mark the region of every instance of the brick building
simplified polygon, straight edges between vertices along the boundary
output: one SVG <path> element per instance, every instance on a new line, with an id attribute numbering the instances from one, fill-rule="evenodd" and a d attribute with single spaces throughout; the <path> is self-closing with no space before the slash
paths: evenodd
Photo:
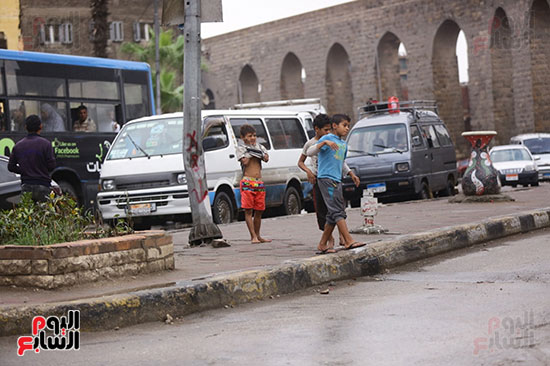
<path id="1" fill-rule="evenodd" d="M 357 117 L 356 110 L 370 98 L 400 96 L 407 90 L 410 99 L 436 99 L 440 107 L 439 111 L 449 127 L 461 158 L 469 151 L 468 143 L 459 135 L 470 125 L 475 130 L 495 129 L 498 133 L 496 143 L 506 143 L 512 134 L 531 131 L 550 131 L 550 40 L 550 7 L 547 0 L 386 0 L 357 0 L 348 3 L 244 29 L 204 40 L 203 51 L 209 71 L 203 79 L 204 90 L 215 99 L 217 108 L 229 107 L 237 103 L 307 97 L 320 97 L 330 113 L 345 112 Z M 468 46 L 469 80 L 467 90 L 459 83 L 456 53 L 456 40 L 461 29 L 465 34 Z M 398 48 L 402 42 L 407 50 L 406 77 L 399 65 Z"/>
<path id="2" fill-rule="evenodd" d="M 20 0 L 20 16 L 21 44 L 23 50 L 32 51 L 78 55 L 93 56 L 93 25 L 90 7 L 90 0 L 68 0 L 61 3 L 51 0 Z M 141 42 L 149 39 L 149 29 L 153 27 L 154 2 L 149 0 L 109 0 L 108 5 L 109 38 L 107 51 L 110 58 L 124 59 L 129 57 L 120 51 L 120 47 L 123 42 Z"/>

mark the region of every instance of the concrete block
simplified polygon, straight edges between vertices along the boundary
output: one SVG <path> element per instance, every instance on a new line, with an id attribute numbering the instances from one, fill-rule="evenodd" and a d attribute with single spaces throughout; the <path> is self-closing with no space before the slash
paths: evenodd
<path id="1" fill-rule="evenodd" d="M 0 275 L 20 275 L 31 274 L 32 272 L 31 260 L 17 259 L 4 259 L 0 261 Z"/>

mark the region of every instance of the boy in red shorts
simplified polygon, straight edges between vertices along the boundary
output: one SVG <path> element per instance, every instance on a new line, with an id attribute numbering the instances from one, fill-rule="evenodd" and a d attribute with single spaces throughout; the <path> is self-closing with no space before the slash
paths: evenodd
<path id="1" fill-rule="evenodd" d="M 251 243 L 255 244 L 267 242 L 271 242 L 271 240 L 260 236 L 261 219 L 263 211 L 265 210 L 265 187 L 261 177 L 261 161 L 268 162 L 269 158 L 266 148 L 257 142 L 256 132 L 253 126 L 246 124 L 240 127 L 240 135 L 245 145 L 238 145 L 236 151 L 237 160 L 240 161 L 243 172 L 243 177 L 240 183 L 241 199 L 241 206 L 245 211 L 245 220 L 251 236 Z"/>

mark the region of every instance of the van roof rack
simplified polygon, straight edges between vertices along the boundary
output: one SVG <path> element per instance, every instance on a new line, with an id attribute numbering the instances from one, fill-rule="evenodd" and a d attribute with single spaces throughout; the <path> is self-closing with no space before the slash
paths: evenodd
<path id="1" fill-rule="evenodd" d="M 308 98 L 306 99 L 293 99 L 277 101 L 260 102 L 252 103 L 235 104 L 233 107 L 235 109 L 244 109 L 259 108 L 263 108 L 279 106 L 288 106 L 308 104 L 320 104 L 321 102 L 320 98 Z"/>
<path id="2" fill-rule="evenodd" d="M 416 118 L 416 111 L 420 109 L 426 110 L 431 110 L 438 114 L 438 109 L 436 100 L 412 100 L 410 101 L 398 101 L 398 110 L 404 111 L 413 112 Z M 376 102 L 374 103 L 369 103 L 364 106 L 359 108 L 359 118 L 363 118 L 364 116 L 376 114 L 387 113 L 396 110 L 388 107 L 389 102 Z"/>

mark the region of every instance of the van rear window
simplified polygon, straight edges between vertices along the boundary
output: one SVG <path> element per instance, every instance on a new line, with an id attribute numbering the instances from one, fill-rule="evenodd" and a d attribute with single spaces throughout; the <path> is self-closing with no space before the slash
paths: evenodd
<path id="1" fill-rule="evenodd" d="M 268 118 L 265 122 L 270 133 L 274 149 L 294 149 L 299 148 L 301 149 L 307 140 L 302 125 L 298 119 L 290 118 Z"/>

